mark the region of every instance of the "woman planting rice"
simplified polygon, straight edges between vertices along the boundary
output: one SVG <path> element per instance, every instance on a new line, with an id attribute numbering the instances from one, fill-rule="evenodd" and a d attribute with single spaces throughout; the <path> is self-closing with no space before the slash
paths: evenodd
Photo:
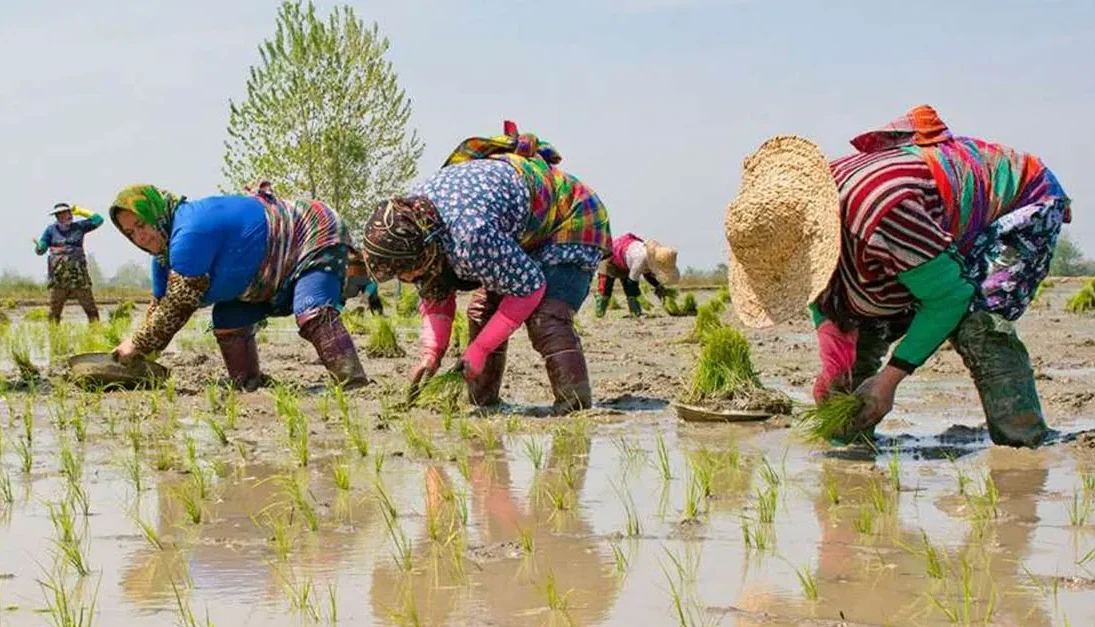
<path id="1" fill-rule="evenodd" d="M 740 194 L 728 208 L 725 227 L 730 249 L 730 282 L 738 314 L 747 325 L 761 328 L 788 319 L 809 305 L 817 329 L 822 367 L 813 392 L 819 402 L 833 389 L 854 390 L 864 406 L 843 435 L 869 434 L 892 408 L 896 386 L 950 339 L 973 377 L 994 443 L 1015 446 L 1038 446 L 1047 435 L 1029 357 L 1014 328 L 1047 271 L 1061 226 L 1070 220 L 1069 199 L 1054 176 L 1037 157 L 973 138 L 954 137 L 930 107 L 920 106 L 886 127 L 860 135 L 851 142 L 859 152 L 827 165 L 817 146 L 798 137 L 774 137 L 746 160 Z M 890 345 L 902 336 L 887 366 L 881 367 Z"/>
<path id="2" fill-rule="evenodd" d="M 608 213 L 594 191 L 556 166 L 562 158 L 551 146 L 531 134 L 518 134 L 515 126 L 507 122 L 504 136 L 468 139 L 457 148 L 440 171 L 421 184 L 410 197 L 390 200 L 377 209 L 366 223 L 362 253 L 371 276 L 380 283 L 394 277 L 417 284 L 424 321 L 420 341 L 421 361 L 412 374 L 412 390 L 436 371 L 449 344 L 458 290 L 476 290 L 467 311 L 470 342 L 461 359 L 474 404 L 482 406 L 497 404 L 506 360 L 507 339 L 524 323 L 534 348 L 543 356 L 558 413 L 591 406 L 591 389 L 583 350 L 572 319 L 587 297 L 594 270 L 610 248 Z"/>
<path id="3" fill-rule="evenodd" d="M 136 246 L 153 256 L 153 302 L 142 326 L 113 351 L 121 361 L 163 350 L 199 307 L 212 304 L 213 329 L 229 374 L 236 385 L 252 391 L 262 382 L 255 337 L 255 325 L 269 316 L 295 315 L 301 337 L 311 342 L 331 375 L 344 386 L 355 387 L 368 382 L 352 340 L 338 316 L 351 247 L 348 232 L 339 215 L 318 201 L 297 201 L 292 207 L 281 201 L 270 202 L 259 196 L 219 196 L 190 201 L 149 185 L 134 185 L 120 191 L 109 212 L 114 225 Z"/>
<path id="4" fill-rule="evenodd" d="M 681 276 L 676 264 L 677 253 L 676 249 L 663 246 L 655 240 L 645 241 L 631 232 L 613 239 L 611 246 L 612 252 L 598 267 L 598 293 L 596 301 L 596 317 L 603 317 L 609 305 L 615 281 L 621 281 L 630 314 L 636 318 L 642 315 L 639 278 L 643 278 L 654 288 L 657 298 L 664 302 L 668 292 L 664 286 L 676 283 Z"/>

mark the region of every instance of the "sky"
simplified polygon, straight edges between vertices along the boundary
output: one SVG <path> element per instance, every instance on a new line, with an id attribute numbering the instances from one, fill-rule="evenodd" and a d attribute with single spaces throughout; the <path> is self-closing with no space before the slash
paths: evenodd
<path id="1" fill-rule="evenodd" d="M 614 233 L 631 231 L 678 247 L 681 266 L 712 267 L 727 256 L 722 227 L 725 206 L 736 194 L 742 160 L 770 135 L 792 133 L 810 137 L 833 159 L 851 151 L 848 139 L 921 103 L 932 103 L 955 132 L 1008 144 L 1043 157 L 1073 199 L 1074 219 L 1068 231 L 1095 257 L 1095 215 L 1087 209 L 1095 192 L 1095 71 L 1095 1 L 925 0 L 559 0 L 549 3 L 518 0 L 355 0 L 347 3 L 391 39 L 391 58 L 414 108 L 412 124 L 426 143 L 418 177 L 429 175 L 464 137 L 498 133 L 505 118 L 557 145 L 566 168 L 594 187 L 608 207 Z M 0 4 L 0 206 L 0 268 L 45 276 L 45 259 L 34 256 L 31 243 L 49 222 L 48 209 L 61 200 L 104 211 L 119 188 L 145 181 L 194 198 L 215 193 L 222 179 L 221 169 L 229 100 L 242 97 L 249 66 L 258 62 L 258 44 L 273 33 L 276 0 L 97 0 L 3 0 Z M 108 224 L 87 238 L 87 247 L 108 274 L 124 261 L 145 259 Z M 335 3 L 315 2 L 322 12 Z"/>

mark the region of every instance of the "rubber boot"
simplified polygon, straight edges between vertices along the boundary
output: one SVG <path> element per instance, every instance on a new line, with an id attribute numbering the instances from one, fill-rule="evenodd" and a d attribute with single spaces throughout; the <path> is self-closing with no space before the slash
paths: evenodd
<path id="1" fill-rule="evenodd" d="M 262 385 L 264 378 L 260 369 L 254 326 L 238 328 L 214 330 L 214 334 L 230 378 L 235 386 L 247 392 L 255 391 Z"/>
<path id="2" fill-rule="evenodd" d="M 533 346 L 543 357 L 554 397 L 553 411 L 557 414 L 565 414 L 576 410 L 589 408 L 592 404 L 592 395 L 587 366 L 580 339 L 573 327 L 574 312 L 566 302 L 545 298 L 525 323 Z"/>
<path id="3" fill-rule="evenodd" d="M 642 307 L 637 297 L 628 297 L 627 302 L 628 308 L 631 316 L 637 318 L 642 316 L 643 312 Z"/>
<path id="4" fill-rule="evenodd" d="M 317 312 L 307 312 L 297 316 L 300 336 L 313 344 L 321 361 L 335 381 L 347 390 L 362 387 L 371 383 L 365 372 L 351 337 L 341 321 L 339 314 L 334 308 L 325 307 Z"/>
<path id="5" fill-rule="evenodd" d="M 1015 331 L 1013 323 L 1000 316 L 984 312 L 973 312 L 962 321 L 954 335 L 954 346 L 970 372 L 981 400 L 990 436 L 994 444 L 1018 447 L 1038 447 L 1050 433 L 1043 417 L 1032 368 L 1027 350 Z"/>
<path id="6" fill-rule="evenodd" d="M 602 295 L 597 295 L 595 298 L 596 307 L 595 312 L 595 318 L 603 318 L 606 314 L 609 302 L 608 298 Z"/>
<path id="7" fill-rule="evenodd" d="M 500 403 L 500 392 L 507 359 L 508 342 L 504 342 L 487 357 L 483 370 L 479 375 L 468 382 L 469 399 L 472 404 L 478 407 L 490 407 Z M 469 336 L 469 342 L 474 340 L 485 326 L 500 304 L 502 298 L 483 289 L 479 289 L 474 292 L 468 306 L 467 313 Z"/>

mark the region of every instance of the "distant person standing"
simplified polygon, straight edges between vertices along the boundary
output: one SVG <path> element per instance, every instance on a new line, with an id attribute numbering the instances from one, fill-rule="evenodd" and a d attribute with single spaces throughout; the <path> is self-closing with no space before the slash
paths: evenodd
<path id="1" fill-rule="evenodd" d="M 84 310 L 89 322 L 98 322 L 99 315 L 94 298 L 83 244 L 85 235 L 101 226 L 104 220 L 100 215 L 82 207 L 58 202 L 50 212 L 56 222 L 47 227 L 39 240 L 35 241 L 35 251 L 38 256 L 48 253 L 48 283 L 50 298 L 49 319 L 51 323 L 59 323 L 66 301 L 75 298 Z M 75 220 L 74 215 L 85 219 Z"/>

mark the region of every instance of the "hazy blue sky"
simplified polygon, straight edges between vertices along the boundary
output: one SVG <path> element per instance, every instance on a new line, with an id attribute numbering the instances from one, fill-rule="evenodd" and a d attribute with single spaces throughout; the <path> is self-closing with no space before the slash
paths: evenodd
<path id="1" fill-rule="evenodd" d="M 921 102 L 933 103 L 955 131 L 1015 145 L 1044 157 L 1074 199 L 1073 234 L 1095 255 L 1095 216 L 1087 209 L 1095 192 L 1095 129 L 1095 1 L 923 0 L 916 2 L 885 0 L 564 0 L 553 2 L 506 0 L 378 0 L 351 2 L 365 20 L 376 20 L 393 42 L 391 56 L 414 103 L 414 124 L 428 145 L 419 172 L 428 174 L 457 142 L 470 135 L 496 132 L 505 116 L 553 141 L 564 155 L 564 165 L 593 185 L 609 206 L 614 232 L 635 231 L 679 246 L 682 265 L 711 266 L 726 256 L 721 226 L 725 204 L 735 195 L 742 158 L 769 135 L 800 133 L 819 142 L 831 158 L 848 152 L 850 137 Z M 30 243 L 48 222 L 45 212 L 57 201 L 77 202 L 102 210 L 122 185 L 149 181 L 195 198 L 214 192 L 219 183 L 228 98 L 239 96 L 260 41 L 272 32 L 275 0 L 97 0 L 2 0 L 0 7 L 0 179 L 5 196 L 0 207 L 0 267 L 44 274 L 44 259 L 34 257 Z M 142 257 L 108 225 L 88 238 L 88 248 L 109 273 L 123 261 Z"/>

